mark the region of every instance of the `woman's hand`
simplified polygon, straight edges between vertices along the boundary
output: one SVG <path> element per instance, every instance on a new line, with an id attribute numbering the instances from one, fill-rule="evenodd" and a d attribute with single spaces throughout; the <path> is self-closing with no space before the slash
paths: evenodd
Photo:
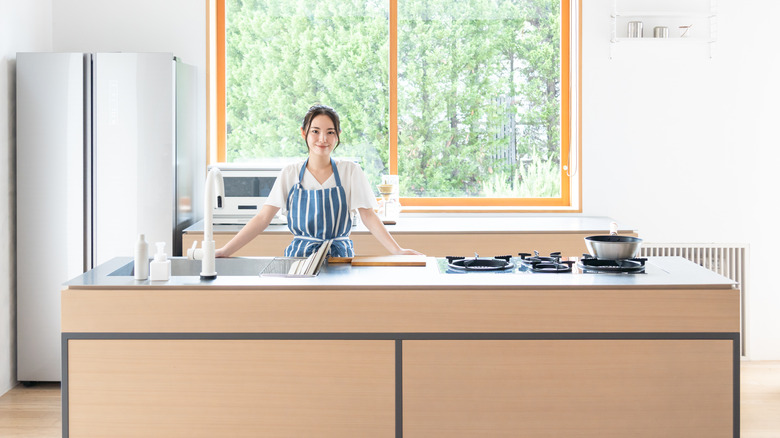
<path id="1" fill-rule="evenodd" d="M 216 249 L 215 253 L 215 257 L 218 258 L 223 258 L 230 257 L 230 255 L 225 251 L 224 247 L 222 248 Z"/>

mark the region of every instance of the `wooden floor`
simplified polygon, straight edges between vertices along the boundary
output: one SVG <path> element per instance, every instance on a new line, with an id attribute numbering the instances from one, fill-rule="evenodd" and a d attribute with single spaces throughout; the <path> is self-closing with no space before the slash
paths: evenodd
<path id="1" fill-rule="evenodd" d="M 27 388 L 19 385 L 0 397 L 0 438 L 40 438 L 61 437 L 61 405 L 59 384 L 41 384 Z M 741 365 L 741 438 L 780 438 L 780 361 L 743 361 Z"/>
<path id="2" fill-rule="evenodd" d="M 743 361 L 741 365 L 741 438 L 775 438 L 780 437 L 780 361 Z"/>
<path id="3" fill-rule="evenodd" d="M 18 385 L 0 397 L 0 437 L 7 438 L 17 438 L 62 437 L 60 383 L 45 383 L 27 388 L 22 385 Z"/>

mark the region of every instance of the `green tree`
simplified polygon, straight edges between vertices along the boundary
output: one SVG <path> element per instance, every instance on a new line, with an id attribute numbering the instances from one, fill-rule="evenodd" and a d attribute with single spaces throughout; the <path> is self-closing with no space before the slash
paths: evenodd
<path id="1" fill-rule="evenodd" d="M 366 173 L 378 175 L 384 171 L 388 158 L 387 147 L 379 148 L 381 144 L 388 144 L 388 122 L 389 94 L 387 80 L 376 80 L 388 76 L 387 47 L 388 35 L 387 16 L 378 5 L 361 1 L 320 1 L 300 0 L 283 2 L 262 0 L 228 0 L 226 17 L 227 77 L 226 107 L 227 129 L 227 161 L 237 161 L 276 157 L 303 157 L 307 150 L 300 134 L 301 119 L 310 105 L 323 102 L 337 109 L 342 119 L 341 144 L 335 153 L 339 156 L 359 158 Z"/>
<path id="2" fill-rule="evenodd" d="M 556 196 L 560 191 L 560 2 L 552 0 L 473 0 L 465 3 L 451 0 L 398 0 L 398 105 L 399 169 L 403 196 L 451 197 L 468 196 L 513 196 L 538 190 L 534 196 Z M 302 115 L 313 103 L 324 103 L 335 107 L 342 117 L 342 143 L 335 155 L 358 159 L 374 185 L 388 169 L 389 120 L 388 6 L 385 1 L 369 0 L 226 0 L 227 82 L 227 154 L 229 162 L 274 157 L 304 157 L 306 150 L 299 132 Z M 548 178 L 557 186 L 539 182 L 523 181 L 532 178 Z M 545 172 L 528 170 L 529 163 Z"/>
<path id="3" fill-rule="evenodd" d="M 455 4 L 448 0 L 402 1 L 399 12 L 399 149 L 403 157 L 399 162 L 399 171 L 406 193 L 418 196 L 486 196 L 486 184 L 491 184 L 491 193 L 496 194 L 493 174 L 504 175 L 505 196 L 512 196 L 526 172 L 516 171 L 518 166 L 524 166 L 530 155 L 548 156 L 560 163 L 560 8 L 558 2 L 547 0 L 508 1 L 501 2 L 486 0 Z M 558 172 L 556 194 L 560 192 L 560 172 Z"/>

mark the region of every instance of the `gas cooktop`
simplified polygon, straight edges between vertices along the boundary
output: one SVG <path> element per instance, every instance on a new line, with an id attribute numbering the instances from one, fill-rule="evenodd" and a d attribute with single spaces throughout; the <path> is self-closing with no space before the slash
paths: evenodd
<path id="1" fill-rule="evenodd" d="M 645 272 L 645 258 L 638 258 L 623 260 L 610 260 L 594 258 L 588 254 L 584 254 L 581 258 L 572 257 L 568 258 L 562 257 L 560 252 L 554 252 L 547 256 L 542 256 L 535 250 L 534 253 L 520 253 L 516 256 L 505 255 L 490 257 L 480 257 L 477 253 L 473 257 L 453 256 L 437 259 L 440 273 L 453 274 L 491 273 L 515 274 L 519 273 L 530 274 L 575 274 L 579 273 L 592 274 L 640 274 Z"/>

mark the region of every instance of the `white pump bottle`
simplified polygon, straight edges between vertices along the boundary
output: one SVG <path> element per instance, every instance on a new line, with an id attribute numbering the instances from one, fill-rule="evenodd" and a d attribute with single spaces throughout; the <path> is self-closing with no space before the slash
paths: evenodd
<path id="1" fill-rule="evenodd" d="M 171 271 L 171 261 L 167 258 L 167 254 L 165 252 L 165 242 L 156 242 L 157 251 L 150 265 L 150 281 L 167 281 L 170 279 Z"/>
<path id="2" fill-rule="evenodd" d="M 149 269 L 148 246 L 144 234 L 140 234 L 135 246 L 134 257 L 134 280 L 146 280 L 149 275 Z"/>

